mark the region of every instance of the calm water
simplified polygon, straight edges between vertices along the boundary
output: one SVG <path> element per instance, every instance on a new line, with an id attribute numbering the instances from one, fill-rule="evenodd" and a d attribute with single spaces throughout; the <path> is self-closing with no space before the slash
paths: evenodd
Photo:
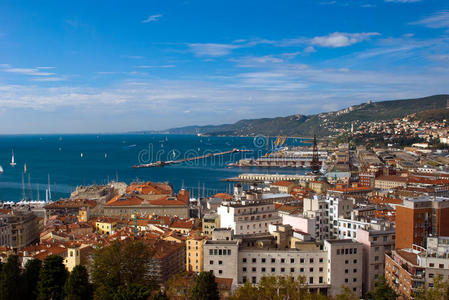
<path id="1" fill-rule="evenodd" d="M 136 180 L 169 181 L 177 191 L 182 185 L 196 194 L 199 184 L 202 192 L 204 186 L 207 195 L 228 190 L 229 184 L 220 180 L 245 172 L 262 173 L 305 173 L 301 170 L 282 169 L 230 168 L 226 165 L 242 158 L 264 155 L 266 148 L 266 139 L 262 137 L 255 138 L 243 137 L 202 137 L 182 135 L 137 135 L 126 134 L 122 135 L 30 135 L 0 136 L 0 164 L 5 171 L 0 176 L 0 201 L 19 201 L 23 195 L 22 178 L 25 163 L 27 171 L 24 177 L 26 198 L 37 199 L 39 186 L 40 200 L 44 199 L 49 173 L 51 184 L 51 189 L 56 191 L 56 198 L 67 197 L 78 185 L 101 184 L 117 179 L 129 183 Z M 158 168 L 136 169 L 131 167 L 136 164 L 159 160 L 168 160 L 205 154 L 211 152 L 226 151 L 234 148 L 254 150 L 254 153 L 238 153 L 192 162 Z M 12 148 L 14 151 L 16 167 L 10 166 Z M 287 143 L 300 145 L 298 140 L 291 140 Z M 28 175 L 30 180 L 28 185 Z"/>

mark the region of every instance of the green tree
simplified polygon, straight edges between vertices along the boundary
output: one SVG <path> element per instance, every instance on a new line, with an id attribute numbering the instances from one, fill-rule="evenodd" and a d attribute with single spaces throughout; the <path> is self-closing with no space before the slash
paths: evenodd
<path id="1" fill-rule="evenodd" d="M 258 288 L 253 285 L 247 281 L 244 285 L 239 287 L 231 298 L 233 300 L 259 300 L 259 293 Z"/>
<path id="2" fill-rule="evenodd" d="M 375 283 L 375 290 L 367 294 L 367 299 L 374 300 L 393 300 L 397 299 L 398 295 L 388 284 L 386 280 L 382 275 Z"/>
<path id="3" fill-rule="evenodd" d="M 125 286 L 120 286 L 117 291 L 113 296 L 113 300 L 147 300 L 151 293 L 150 289 L 146 286 L 139 284 L 138 284 L 133 283 Z"/>
<path id="4" fill-rule="evenodd" d="M 165 292 L 161 291 L 160 290 L 157 294 L 153 295 L 152 300 L 169 300 L 169 298 Z"/>
<path id="5" fill-rule="evenodd" d="M 0 276 L 0 300 L 21 300 L 20 290 L 21 292 L 21 273 L 19 259 L 17 255 L 10 255 L 7 260 L 7 262 L 3 265 L 2 270 Z"/>
<path id="6" fill-rule="evenodd" d="M 37 299 L 38 293 L 38 286 L 40 271 L 42 266 L 42 262 L 37 259 L 31 259 L 25 264 L 25 268 L 22 275 L 22 291 L 23 299 L 28 299 L 32 300 Z"/>
<path id="7" fill-rule="evenodd" d="M 349 287 L 344 286 L 342 289 L 341 293 L 340 293 L 336 296 L 336 300 L 358 300 L 359 298 L 351 291 Z"/>
<path id="8" fill-rule="evenodd" d="M 191 300 L 219 300 L 219 293 L 217 284 L 215 281 L 215 276 L 210 272 L 201 272 L 196 279 L 195 284 L 192 290 Z"/>
<path id="9" fill-rule="evenodd" d="M 449 299 L 449 282 L 447 281 L 443 281 L 441 275 L 438 275 L 434 277 L 433 282 L 433 287 L 425 288 L 421 289 L 417 294 L 415 298 L 415 299 L 420 300 L 443 300 Z"/>
<path id="10" fill-rule="evenodd" d="M 73 269 L 67 279 L 64 288 L 66 296 L 66 300 L 87 300 L 92 299 L 92 289 L 91 285 L 89 281 L 89 276 L 86 268 L 81 265 L 76 265 Z"/>
<path id="11" fill-rule="evenodd" d="M 130 293 L 141 292 L 140 287 L 144 287 L 148 291 L 154 290 L 157 286 L 153 278 L 149 275 L 149 271 L 153 250 L 145 242 L 141 241 L 128 240 L 122 241 L 117 240 L 107 246 L 101 247 L 94 252 L 91 268 L 92 281 L 95 289 L 94 296 L 95 299 L 102 299 L 109 300 L 124 294 Z"/>
<path id="12" fill-rule="evenodd" d="M 43 300 L 52 299 L 50 300 L 64 299 L 64 286 L 68 273 L 63 263 L 63 258 L 59 256 L 55 255 L 48 255 L 45 259 L 40 273 L 38 287 L 38 299 Z"/>
<path id="13" fill-rule="evenodd" d="M 174 275 L 167 281 L 166 286 L 166 293 L 169 299 L 175 300 L 179 300 L 190 299 L 193 286 L 194 286 L 195 282 L 196 275 L 193 273 L 182 272 L 184 273 L 179 273 Z"/>

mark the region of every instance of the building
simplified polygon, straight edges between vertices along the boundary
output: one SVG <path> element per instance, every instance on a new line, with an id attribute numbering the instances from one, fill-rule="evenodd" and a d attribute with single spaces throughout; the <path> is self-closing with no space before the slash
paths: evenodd
<path id="1" fill-rule="evenodd" d="M 276 190 L 281 193 L 290 194 L 296 185 L 294 182 L 288 181 L 275 181 L 277 182 L 273 182 L 270 186 L 272 189 Z"/>
<path id="2" fill-rule="evenodd" d="M 404 199 L 403 204 L 401 204 L 396 206 L 396 241 L 395 246 L 397 249 L 408 248 L 412 248 L 412 245 L 418 245 L 422 247 L 425 247 L 426 238 L 431 235 L 438 236 L 449 236 L 449 198 L 439 197 L 423 197 L 419 198 Z"/>
<path id="3" fill-rule="evenodd" d="M 158 283 L 165 283 L 169 278 L 175 274 L 186 271 L 186 257 L 185 259 L 186 252 L 184 243 L 180 243 L 172 242 L 161 240 L 152 240 L 148 242 L 155 248 L 155 252 L 151 260 L 150 267 L 150 275 L 155 278 Z"/>
<path id="4" fill-rule="evenodd" d="M 36 216 L 33 212 L 18 210 L 12 210 L 11 214 L 2 215 L 1 218 L 6 226 L 10 226 L 10 231 L 4 227 L 4 239 L 6 239 L 9 234 L 10 238 L 7 246 L 11 247 L 15 249 L 19 249 L 39 240 L 40 226 L 38 220 Z"/>
<path id="5" fill-rule="evenodd" d="M 186 242 L 186 272 L 203 272 L 203 246 L 206 240 L 206 237 L 198 235 L 187 237 Z"/>
<path id="6" fill-rule="evenodd" d="M 327 295 L 334 296 L 340 293 L 342 286 L 348 286 L 358 297 L 362 294 L 363 258 L 362 244 L 348 240 L 328 240 L 323 243 L 306 242 L 298 243 L 290 243 L 293 247 L 287 246 L 281 241 L 288 237 L 291 232 L 286 226 L 278 225 L 269 226 L 278 228 L 272 231 L 273 235 L 259 235 L 244 237 L 232 236 L 229 229 L 220 236 L 214 235 L 212 240 L 206 241 L 204 245 L 204 270 L 213 272 L 216 277 L 232 279 L 233 287 L 248 282 L 258 284 L 263 276 L 304 276 L 309 289 L 314 292 L 318 292 Z"/>
<path id="7" fill-rule="evenodd" d="M 363 245 L 363 295 L 374 290 L 376 280 L 381 276 L 383 276 L 385 268 L 385 253 L 390 253 L 394 249 L 395 241 L 395 229 L 391 227 L 389 228 L 382 228 L 382 230 L 372 229 L 367 229 L 359 228 L 357 231 L 357 236 L 356 240 Z"/>
<path id="8" fill-rule="evenodd" d="M 105 234 L 109 235 L 115 232 L 117 228 L 117 221 L 116 219 L 108 218 L 99 218 L 95 223 L 95 225 L 96 231 L 100 233 L 101 234 Z"/>
<path id="9" fill-rule="evenodd" d="M 208 213 L 203 216 L 202 223 L 202 234 L 210 238 L 212 237 L 212 232 L 215 228 L 219 228 L 220 226 L 220 219 L 218 214 L 214 213 Z"/>
<path id="10" fill-rule="evenodd" d="M 283 221 L 276 211 L 273 203 L 261 201 L 243 201 L 239 202 L 225 202 L 216 210 L 220 218 L 220 227 L 225 228 L 231 228 L 234 232 L 235 235 L 243 235 L 261 233 L 268 233 L 268 224 L 279 224 Z"/>

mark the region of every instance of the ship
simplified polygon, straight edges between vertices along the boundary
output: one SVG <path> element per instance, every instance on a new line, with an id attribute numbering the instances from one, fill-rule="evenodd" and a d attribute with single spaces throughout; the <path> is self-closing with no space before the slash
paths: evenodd
<path id="1" fill-rule="evenodd" d="M 12 149 L 12 155 L 10 164 L 13 168 L 16 164 L 14 158 L 14 152 Z"/>

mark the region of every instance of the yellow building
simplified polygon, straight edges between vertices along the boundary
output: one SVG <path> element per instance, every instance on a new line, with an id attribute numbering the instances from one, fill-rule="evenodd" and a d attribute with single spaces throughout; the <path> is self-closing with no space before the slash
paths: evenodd
<path id="1" fill-rule="evenodd" d="M 195 235 L 196 236 L 191 236 L 187 238 L 186 243 L 186 271 L 198 272 L 202 272 L 204 268 L 203 261 L 203 245 L 207 238 L 203 236 Z"/>
<path id="2" fill-rule="evenodd" d="M 81 222 L 87 222 L 88 220 L 88 209 L 86 208 L 81 208 L 78 213 L 78 221 Z"/>
<path id="3" fill-rule="evenodd" d="M 97 232 L 101 233 L 102 234 L 108 234 L 108 235 L 114 232 L 115 232 L 116 228 L 117 228 L 117 224 L 116 220 L 110 219 L 102 219 L 97 221 L 96 221 L 95 225 Z"/>

